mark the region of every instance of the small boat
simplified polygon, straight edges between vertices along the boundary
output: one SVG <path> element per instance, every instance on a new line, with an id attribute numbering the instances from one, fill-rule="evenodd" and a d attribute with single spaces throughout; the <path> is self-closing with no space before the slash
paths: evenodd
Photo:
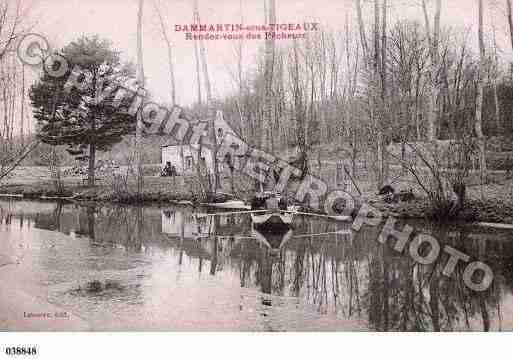
<path id="1" fill-rule="evenodd" d="M 239 200 L 230 200 L 228 201 L 216 203 L 204 203 L 204 205 L 211 207 L 226 209 L 250 209 L 251 207 L 245 204 L 243 201 Z"/>
<path id="2" fill-rule="evenodd" d="M 43 200 L 62 200 L 60 201 L 68 200 L 72 200 L 78 197 L 77 193 L 72 196 L 46 196 L 44 195 L 40 196 L 40 199 Z"/>
<path id="3" fill-rule="evenodd" d="M 251 204 L 251 210 L 260 212 L 256 213 L 251 213 L 251 219 L 256 228 L 269 227 L 275 228 L 278 227 L 291 227 L 297 207 L 288 205 L 286 199 L 281 196 L 281 194 L 273 192 L 263 192 L 255 195 Z"/>
<path id="4" fill-rule="evenodd" d="M 265 224 L 269 225 L 280 226 L 290 226 L 293 221 L 294 213 L 288 211 L 274 211 L 270 210 L 269 213 L 252 213 L 251 215 L 252 221 L 255 225 L 260 226 Z"/>

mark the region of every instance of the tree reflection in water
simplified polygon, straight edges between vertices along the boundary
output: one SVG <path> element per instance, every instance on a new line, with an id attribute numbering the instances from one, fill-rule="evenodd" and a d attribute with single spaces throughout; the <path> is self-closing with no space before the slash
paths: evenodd
<path id="1" fill-rule="evenodd" d="M 280 308 L 275 298 L 296 298 L 304 305 L 314 309 L 320 315 L 352 318 L 365 322 L 372 329 L 382 331 L 500 330 L 505 312 L 509 317 L 513 308 L 504 308 L 504 297 L 511 294 L 513 286 L 513 244 L 509 239 L 509 235 L 471 227 L 437 226 L 427 223 L 417 223 L 413 226 L 439 239 L 442 246 L 447 244 L 491 266 L 495 274 L 493 285 L 485 292 L 476 293 L 466 287 L 463 280 L 463 266 L 458 266 L 450 279 L 442 274 L 448 256 L 444 255 L 432 265 L 418 265 L 406 254 L 398 253 L 376 241 L 380 229 L 366 228 L 357 233 L 348 231 L 349 225 L 297 217 L 293 233 L 282 242 L 270 237 L 268 246 L 255 236 L 248 216 L 201 216 L 191 209 L 183 208 L 87 207 L 78 207 L 53 204 L 37 213 L 16 210 L 2 203 L 0 213 L 2 223 L 11 223 L 13 214 L 19 219 L 22 215 L 24 223 L 35 223 L 36 227 L 70 233 L 74 232 L 90 239 L 92 244 L 101 246 L 105 251 L 120 247 L 129 252 L 150 255 L 156 250 L 176 260 L 179 270 L 193 270 L 201 274 L 206 265 L 210 275 L 216 277 L 234 276 L 241 287 L 262 292 L 262 304 Z M 193 268 L 184 264 L 195 262 Z"/>

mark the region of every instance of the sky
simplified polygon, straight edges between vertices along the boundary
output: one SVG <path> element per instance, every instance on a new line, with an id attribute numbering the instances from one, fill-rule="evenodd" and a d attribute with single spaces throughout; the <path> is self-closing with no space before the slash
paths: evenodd
<path id="1" fill-rule="evenodd" d="M 112 41 L 115 48 L 121 51 L 124 59 L 136 62 L 136 33 L 138 0 L 33 0 L 31 17 L 38 22 L 33 30 L 46 37 L 52 45 L 58 48 L 83 35 L 97 34 Z M 157 101 L 168 104 L 171 98 L 167 49 L 162 37 L 155 4 L 161 9 L 170 39 L 173 44 L 177 92 L 177 104 L 184 106 L 192 103 L 196 98 L 195 64 L 193 42 L 185 39 L 184 32 L 175 32 L 175 25 L 192 24 L 193 0 L 144 0 L 143 31 L 144 65 L 147 87 Z M 287 23 L 320 22 L 322 26 L 337 30 L 343 30 L 347 18 L 353 27 L 355 23 L 355 13 L 352 0 L 277 0 L 277 23 Z M 240 23 L 242 13 L 244 24 L 264 24 L 264 0 L 198 0 L 202 23 L 211 24 Z M 234 91 L 235 87 L 232 74 L 236 67 L 234 56 L 235 41 L 226 40 L 206 41 L 209 70 L 213 85 L 214 97 L 220 98 Z M 470 39 L 477 47 L 477 0 L 443 0 L 442 25 L 460 28 L 473 28 Z M 488 11 L 485 17 L 485 25 L 490 38 L 492 24 L 496 26 L 499 45 L 505 50 L 505 56 L 510 56 L 507 34 L 506 20 L 503 10 L 491 10 L 493 0 L 483 0 Z M 400 19 L 416 19 L 423 22 L 420 0 L 389 0 L 390 6 L 391 22 Z M 259 46 L 263 45 L 264 40 L 251 40 L 244 43 L 244 63 L 247 68 L 255 64 L 255 55 Z M 372 4 L 369 0 L 362 0 L 367 24 L 371 24 Z M 279 40 L 284 44 L 289 40 Z"/>

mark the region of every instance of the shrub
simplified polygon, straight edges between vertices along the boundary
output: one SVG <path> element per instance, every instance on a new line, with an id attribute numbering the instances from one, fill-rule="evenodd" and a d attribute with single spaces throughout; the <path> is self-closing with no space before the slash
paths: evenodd
<path id="1" fill-rule="evenodd" d="M 490 170 L 494 170 L 513 171 L 513 152 L 487 152 L 487 165 Z"/>

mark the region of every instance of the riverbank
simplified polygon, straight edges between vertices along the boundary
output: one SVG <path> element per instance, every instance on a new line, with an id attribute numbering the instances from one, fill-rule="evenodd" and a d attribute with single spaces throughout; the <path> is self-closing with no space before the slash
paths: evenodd
<path id="1" fill-rule="evenodd" d="M 61 199 L 82 202 L 102 202 L 137 205 L 148 204 L 190 203 L 196 206 L 206 201 L 200 197 L 196 186 L 191 179 L 179 177 L 175 178 L 145 177 L 143 189 L 139 195 L 135 189 L 135 184 L 130 184 L 129 191 L 115 191 L 112 184 L 106 183 L 100 180 L 96 186 L 91 188 L 74 179 L 68 179 L 63 182 L 65 190 L 61 193 L 57 193 L 52 182 L 47 180 L 28 183 L 11 183 L 0 186 L 0 196 L 36 200 L 56 200 Z M 482 187 L 474 186 L 468 188 L 468 199 L 464 209 L 456 220 L 463 222 L 484 222 L 513 224 L 513 180 L 508 180 L 498 184 L 488 184 Z M 385 203 L 381 197 L 373 194 L 369 190 L 357 198 L 356 208 L 365 202 L 380 210 L 384 217 L 392 216 L 403 219 L 424 219 L 429 212 L 429 204 L 426 198 L 416 193 L 415 198 L 410 201 L 400 201 L 396 203 Z M 236 192 L 242 200 L 249 199 L 250 193 L 237 188 Z"/>
<path id="2" fill-rule="evenodd" d="M 459 215 L 454 221 L 464 222 L 468 223 L 477 222 L 498 223 L 513 224 L 513 203 L 504 201 L 497 199 L 487 199 L 483 200 L 469 200 Z M 373 207 L 377 209 L 382 213 L 384 217 L 394 217 L 402 219 L 420 219 L 425 218 L 427 213 L 429 213 L 429 204 L 427 200 L 422 199 L 409 202 L 402 202 L 391 204 L 380 202 L 371 203 Z"/>
<path id="3" fill-rule="evenodd" d="M 464 207 L 455 221 L 470 223 L 475 222 L 500 223 L 513 224 L 513 180 L 508 180 L 499 184 L 495 183 L 491 183 L 483 186 L 472 186 L 467 189 L 467 199 Z M 367 201 L 375 208 L 381 211 L 385 217 L 391 216 L 404 219 L 414 219 L 425 218 L 429 211 L 429 204 L 426 198 L 417 195 L 414 200 L 406 202 L 400 201 L 396 203 L 386 203 L 381 199 L 374 195 L 372 199 Z"/>
<path id="4" fill-rule="evenodd" d="M 67 180 L 63 181 L 63 191 L 59 192 L 54 189 L 54 184 L 50 181 L 43 181 L 32 183 L 11 183 L 0 186 L 0 196 L 17 198 L 22 198 L 32 200 L 55 200 L 59 199 L 81 201 L 107 202 L 133 204 L 162 203 L 180 201 L 198 201 L 197 195 L 181 181 L 174 182 L 170 179 L 152 178 L 145 178 L 143 189 L 139 195 L 134 187 L 126 191 L 116 191 L 111 184 L 100 182 L 92 188 L 76 180 Z"/>

